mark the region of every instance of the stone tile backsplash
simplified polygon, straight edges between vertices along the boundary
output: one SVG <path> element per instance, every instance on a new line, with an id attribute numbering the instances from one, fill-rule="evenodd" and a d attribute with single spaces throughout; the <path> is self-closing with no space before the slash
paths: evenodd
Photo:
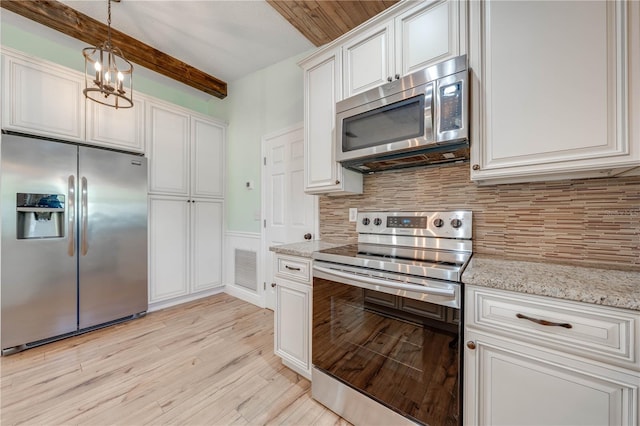
<path id="1" fill-rule="evenodd" d="M 436 168 L 409 169 L 364 176 L 364 194 L 352 196 L 320 196 L 320 237 L 329 241 L 356 240 L 355 223 L 348 221 L 348 209 L 353 206 L 360 210 L 405 211 L 424 211 L 465 209 L 473 211 L 474 252 L 514 259 L 640 270 L 640 177 L 609 178 L 483 186 L 470 182 L 468 163 Z"/>

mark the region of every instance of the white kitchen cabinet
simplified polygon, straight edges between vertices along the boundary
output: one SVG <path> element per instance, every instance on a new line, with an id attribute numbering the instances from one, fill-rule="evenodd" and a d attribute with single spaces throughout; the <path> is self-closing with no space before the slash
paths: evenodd
<path id="1" fill-rule="evenodd" d="M 222 201 L 192 200 L 167 196 L 151 195 L 149 203 L 149 303 L 155 303 L 190 295 L 222 286 L 222 246 L 223 206 Z"/>
<path id="2" fill-rule="evenodd" d="M 339 48 L 311 58 L 300 64 L 304 70 L 304 126 L 305 192 L 312 194 L 329 193 L 362 193 L 362 175 L 343 168 L 335 159 L 335 103 L 341 99 L 342 84 L 341 79 L 341 58 Z"/>
<path id="3" fill-rule="evenodd" d="M 395 72 L 393 34 L 394 28 L 391 20 L 366 32 L 343 46 L 343 66 L 344 94 L 345 98 L 378 86 L 386 83 L 392 79 Z"/>
<path id="4" fill-rule="evenodd" d="M 149 205 L 149 302 L 152 303 L 189 294 L 189 243 L 190 229 L 189 225 L 190 203 L 186 200 L 160 196 L 149 196 Z"/>
<path id="5" fill-rule="evenodd" d="M 131 108 L 120 108 L 116 109 L 111 107 L 99 104 L 89 100 L 85 100 L 87 117 L 86 128 L 86 139 L 90 144 L 134 152 L 145 153 L 144 133 L 145 131 L 145 99 L 136 93 L 134 96 L 134 106 Z"/>
<path id="6" fill-rule="evenodd" d="M 149 102 L 147 117 L 150 165 L 149 180 L 149 192 L 153 193 L 212 198 L 220 198 L 224 196 L 224 174 L 226 129 L 224 125 L 209 118 L 194 115 L 183 109 L 167 104 L 156 102 Z"/>
<path id="7" fill-rule="evenodd" d="M 640 135 L 637 117 L 640 110 L 640 3 L 619 1 L 585 2 L 561 1 L 531 1 L 513 2 L 487 1 L 470 3 L 470 37 L 469 56 L 473 97 L 471 107 L 471 179 L 481 183 L 498 183 L 609 176 L 640 166 Z"/>
<path id="8" fill-rule="evenodd" d="M 282 363 L 310 380 L 311 376 L 311 323 L 312 301 L 312 259 L 277 254 L 275 258 L 276 266 L 275 265 L 276 304 L 274 322 L 274 341 L 275 353 L 282 358 Z"/>
<path id="9" fill-rule="evenodd" d="M 222 286 L 222 268 L 224 173 L 226 134 L 226 126 L 216 121 L 159 101 L 149 101 L 147 109 L 147 135 L 149 155 L 149 191 L 151 200 L 164 200 L 160 206 L 171 205 L 174 210 L 180 209 L 180 214 L 175 213 L 179 231 L 171 229 L 170 233 L 180 233 L 170 238 L 154 234 L 174 225 L 171 221 L 154 226 L 154 201 L 150 204 L 150 253 L 167 253 L 165 257 L 151 255 L 149 264 L 150 288 L 150 303 L 165 306 L 205 295 Z M 166 268 L 173 270 L 170 281 L 164 278 Z M 171 238 L 176 238 L 179 244 L 172 245 Z"/>
<path id="10" fill-rule="evenodd" d="M 147 132 L 149 164 L 149 193 L 155 193 L 188 196 L 190 187 L 189 163 L 190 119 L 188 113 L 170 106 L 149 102 L 147 116 Z"/>
<path id="11" fill-rule="evenodd" d="M 191 118 L 191 196 L 196 197 L 219 198 L 224 197 L 225 153 L 226 127 L 216 122 L 193 116 Z"/>
<path id="12" fill-rule="evenodd" d="M 197 292 L 221 286 L 222 282 L 222 276 L 223 206 L 221 201 L 207 201 L 198 199 L 191 202 L 191 227 L 191 258 L 192 262 L 191 269 L 192 273 L 191 280 L 191 292 Z"/>
<path id="13" fill-rule="evenodd" d="M 74 141 L 83 141 L 85 137 L 85 114 L 83 89 L 84 81 L 81 75 L 62 66 L 31 58 L 18 52 L 3 48 L 2 57 L 2 129 Z"/>
<path id="14" fill-rule="evenodd" d="M 637 312 L 472 286 L 466 286 L 465 328 L 464 425 L 637 425 L 640 383 L 640 365 L 638 359 L 638 343 L 640 316 Z M 546 325 L 538 324 L 537 320 L 547 321 Z"/>
<path id="15" fill-rule="evenodd" d="M 344 82 L 344 98 L 348 97 L 386 83 L 439 62 L 463 54 L 465 33 L 460 34 L 466 23 L 463 3 L 461 11 L 460 2 L 451 0 L 423 1 L 409 9 L 362 33 L 357 33 L 343 46 Z"/>

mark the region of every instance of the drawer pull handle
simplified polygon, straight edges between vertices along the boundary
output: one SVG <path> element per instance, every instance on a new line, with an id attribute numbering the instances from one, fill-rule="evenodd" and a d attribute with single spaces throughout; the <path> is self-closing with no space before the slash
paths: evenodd
<path id="1" fill-rule="evenodd" d="M 292 267 L 288 265 L 285 265 L 285 268 L 289 270 L 296 271 L 301 271 L 301 268 L 297 267 Z"/>
<path id="2" fill-rule="evenodd" d="M 529 317 L 519 313 L 515 316 L 520 319 L 525 319 L 544 326 L 556 326 L 565 328 L 570 329 L 573 327 L 570 323 L 557 323 L 535 318 Z"/>

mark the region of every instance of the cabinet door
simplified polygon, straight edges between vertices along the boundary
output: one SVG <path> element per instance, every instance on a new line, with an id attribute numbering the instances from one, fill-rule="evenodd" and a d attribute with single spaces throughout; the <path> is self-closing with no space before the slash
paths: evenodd
<path id="1" fill-rule="evenodd" d="M 191 195 L 194 197 L 223 197 L 224 193 L 225 137 L 225 127 L 219 124 L 201 119 L 196 117 L 191 117 Z"/>
<path id="2" fill-rule="evenodd" d="M 446 1 L 427 1 L 409 10 L 396 18 L 395 37 L 396 49 L 396 73 L 403 76 L 427 67 L 441 61 L 457 56 L 461 54 L 460 43 L 460 2 L 450 0 Z"/>
<path id="3" fill-rule="evenodd" d="M 5 129 L 68 140 L 83 141 L 85 136 L 84 127 L 85 120 L 83 87 L 84 81 L 81 76 L 63 67 L 42 62 L 31 62 L 28 58 L 14 57 L 3 53 L 2 58 L 3 101 L 2 126 Z"/>
<path id="4" fill-rule="evenodd" d="M 640 141 L 636 140 L 631 147 L 629 138 L 629 111 L 638 106 L 637 96 L 629 96 L 636 86 L 628 81 L 639 78 L 630 64 L 638 62 L 637 40 L 632 39 L 630 29 L 637 28 L 640 17 L 635 2 L 544 2 L 496 2 L 470 2 L 470 68 L 474 70 L 472 109 L 472 179 L 514 181 L 560 179 L 572 176 L 596 176 L 598 171 L 613 167 L 627 167 L 640 164 Z"/>
<path id="5" fill-rule="evenodd" d="M 191 230 L 192 264 L 191 285 L 192 293 L 222 285 L 222 232 L 223 204 L 220 202 L 198 201 L 191 202 Z"/>
<path id="6" fill-rule="evenodd" d="M 392 39 L 393 33 L 393 27 L 389 22 L 364 34 L 343 47 L 343 68 L 344 94 L 345 98 L 389 82 L 394 76 L 393 49 Z"/>
<path id="7" fill-rule="evenodd" d="M 342 84 L 341 79 L 341 58 L 338 50 L 333 50 L 305 67 L 304 85 L 305 89 L 304 99 L 305 105 L 304 129 L 305 133 L 305 193 L 326 193 L 345 192 L 362 193 L 362 175 L 344 169 L 335 160 L 334 149 L 335 137 L 335 104 L 341 97 Z"/>
<path id="8" fill-rule="evenodd" d="M 119 149 L 144 153 L 145 149 L 144 140 L 144 123 L 145 101 L 139 97 L 134 97 L 134 106 L 131 108 L 119 108 L 117 109 L 99 104 L 86 99 L 87 115 L 87 141 L 97 145 Z"/>
<path id="9" fill-rule="evenodd" d="M 280 278 L 276 278 L 275 340 L 275 350 L 276 354 L 310 374 L 311 367 L 310 362 L 311 357 L 310 350 L 310 325 L 311 287 L 303 284 Z"/>
<path id="10" fill-rule="evenodd" d="M 147 116 L 149 149 L 149 192 L 155 193 L 189 196 L 189 116 L 185 113 L 160 105 L 149 103 Z"/>
<path id="11" fill-rule="evenodd" d="M 189 203 L 186 199 L 162 197 L 150 197 L 149 206 L 149 302 L 154 302 L 188 294 L 189 290 L 188 280 L 189 254 Z"/>
<path id="12" fill-rule="evenodd" d="M 494 339 L 467 332 L 466 339 L 475 342 L 475 350 L 465 349 L 465 425 L 635 425 L 637 420 L 638 378 L 606 370 L 591 370 L 574 361 L 542 352 L 530 350 L 525 346 Z"/>

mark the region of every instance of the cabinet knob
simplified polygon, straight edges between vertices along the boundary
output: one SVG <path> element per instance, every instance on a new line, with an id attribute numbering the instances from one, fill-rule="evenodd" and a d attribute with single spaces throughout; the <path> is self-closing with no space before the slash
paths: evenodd
<path id="1" fill-rule="evenodd" d="M 304 239 L 306 240 L 310 240 L 312 239 L 312 235 L 311 233 L 308 233 L 304 234 Z"/>
<path id="2" fill-rule="evenodd" d="M 396 81 L 398 79 L 400 79 L 400 75 L 398 74 L 396 74 L 395 77 Z"/>
<path id="3" fill-rule="evenodd" d="M 272 288 L 275 288 L 276 287 L 276 283 L 274 282 L 272 282 L 271 285 Z"/>
<path id="4" fill-rule="evenodd" d="M 480 170 L 480 166 L 478 164 L 474 164 L 472 167 L 473 170 L 476 171 Z"/>
<path id="5" fill-rule="evenodd" d="M 389 76 L 387 79 L 388 82 L 392 82 L 392 77 Z"/>
<path id="6" fill-rule="evenodd" d="M 467 343 L 467 347 L 472 350 L 475 350 L 476 349 L 476 345 L 475 342 L 471 341 L 468 341 Z"/>
<path id="7" fill-rule="evenodd" d="M 337 185 L 341 184 L 340 183 L 340 180 L 336 180 L 335 183 Z"/>

